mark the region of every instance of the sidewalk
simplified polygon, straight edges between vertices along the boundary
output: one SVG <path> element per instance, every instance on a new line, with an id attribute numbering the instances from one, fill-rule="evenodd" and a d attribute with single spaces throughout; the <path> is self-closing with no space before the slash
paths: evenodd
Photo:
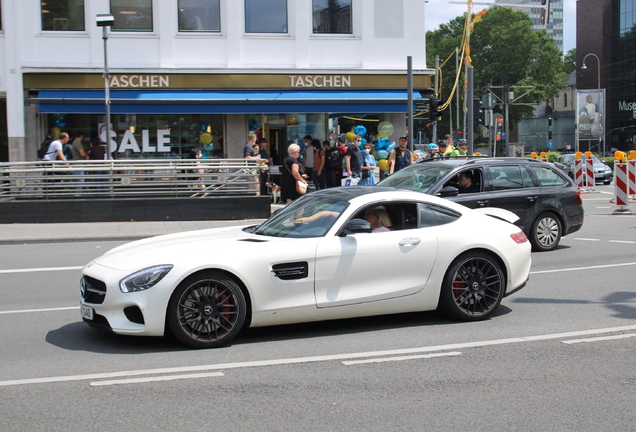
<path id="1" fill-rule="evenodd" d="M 245 225 L 261 224 L 264 219 L 254 219 L 252 220 L 198 221 L 117 222 L 71 223 L 37 224 L 0 224 L 0 245 L 6 245 L 32 243 L 49 243 L 72 242 L 101 241 L 130 241 L 159 235 L 211 228 Z M 272 213 L 277 209 L 285 206 L 281 204 L 272 204 Z"/>

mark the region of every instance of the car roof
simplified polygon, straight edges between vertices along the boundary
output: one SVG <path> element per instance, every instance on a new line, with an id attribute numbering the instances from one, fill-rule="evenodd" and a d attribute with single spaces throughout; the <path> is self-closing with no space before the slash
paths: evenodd
<path id="1" fill-rule="evenodd" d="M 524 157 L 495 157 L 473 156 L 464 157 L 460 156 L 458 157 L 451 157 L 439 159 L 424 159 L 419 163 L 440 163 L 450 165 L 457 167 L 458 166 L 475 165 L 506 164 L 512 162 L 535 164 L 543 164 L 543 161 Z"/>

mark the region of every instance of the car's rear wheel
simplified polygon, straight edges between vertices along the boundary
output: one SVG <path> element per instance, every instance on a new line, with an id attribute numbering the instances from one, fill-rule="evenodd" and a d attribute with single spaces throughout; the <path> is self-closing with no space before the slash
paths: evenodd
<path id="1" fill-rule="evenodd" d="M 561 223 L 558 218 L 552 213 L 547 212 L 541 214 L 536 218 L 531 227 L 530 240 L 534 251 L 549 251 L 554 249 L 559 244 L 562 234 L 562 228 Z"/>
<path id="2" fill-rule="evenodd" d="M 209 348 L 222 346 L 230 342 L 238 333 L 245 322 L 246 314 L 246 307 L 245 296 L 236 282 L 229 277 L 219 272 L 208 271 L 193 275 L 186 279 L 177 287 L 170 300 L 167 312 L 168 327 L 174 336 L 186 345 L 196 348 Z"/>
<path id="3" fill-rule="evenodd" d="M 440 295 L 440 306 L 448 315 L 463 321 L 475 321 L 485 319 L 492 315 L 499 305 L 503 297 L 505 290 L 506 283 L 504 274 L 498 261 L 489 253 L 478 251 L 473 251 L 464 254 L 455 259 L 447 271 L 443 283 Z"/>

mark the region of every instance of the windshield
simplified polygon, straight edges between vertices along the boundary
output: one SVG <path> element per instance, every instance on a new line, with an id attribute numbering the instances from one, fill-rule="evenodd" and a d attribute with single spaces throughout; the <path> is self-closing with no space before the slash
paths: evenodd
<path id="1" fill-rule="evenodd" d="M 300 199 L 295 201 L 276 213 L 256 229 L 254 233 L 260 235 L 279 237 L 300 237 L 304 238 L 313 237 L 320 237 L 325 235 L 344 211 L 349 205 L 349 201 L 343 201 L 325 196 L 318 197 L 314 196 L 305 196 Z"/>
<path id="2" fill-rule="evenodd" d="M 401 170 L 378 183 L 379 186 L 388 186 L 412 190 L 420 192 L 424 192 L 456 168 L 450 165 L 438 163 L 428 163 L 424 162 Z"/>

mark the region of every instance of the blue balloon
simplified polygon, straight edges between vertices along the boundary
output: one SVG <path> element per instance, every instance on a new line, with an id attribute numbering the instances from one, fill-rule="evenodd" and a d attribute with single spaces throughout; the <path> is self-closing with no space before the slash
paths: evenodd
<path id="1" fill-rule="evenodd" d="M 288 131 L 288 137 L 292 140 L 296 140 L 294 139 L 298 138 L 298 132 L 297 128 L 293 127 L 295 128 L 289 128 Z"/>
<path id="2" fill-rule="evenodd" d="M 366 128 L 364 126 L 360 125 L 354 127 L 354 133 L 361 136 L 365 135 L 367 132 Z"/>
<path id="3" fill-rule="evenodd" d="M 389 153 L 388 151 L 384 150 L 377 150 L 376 153 L 376 158 L 380 160 L 382 159 L 386 159 L 388 157 Z"/>
<path id="4" fill-rule="evenodd" d="M 390 152 L 396 147 L 396 143 L 395 142 L 391 142 L 387 147 L 386 149 L 389 153 Z"/>
<path id="5" fill-rule="evenodd" d="M 363 145 L 367 144 L 367 140 L 364 138 L 363 137 L 361 141 L 362 145 Z"/>
<path id="6" fill-rule="evenodd" d="M 387 148 L 390 142 L 388 139 L 389 138 L 381 138 L 377 141 L 376 145 L 376 149 L 383 149 Z"/>

